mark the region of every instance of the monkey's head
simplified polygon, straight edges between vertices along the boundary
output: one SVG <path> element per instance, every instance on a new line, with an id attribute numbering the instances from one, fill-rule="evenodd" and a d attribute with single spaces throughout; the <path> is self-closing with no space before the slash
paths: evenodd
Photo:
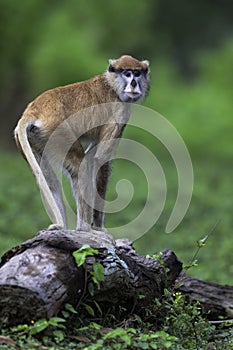
<path id="1" fill-rule="evenodd" d="M 146 60 L 140 61 L 128 55 L 124 55 L 117 59 L 110 59 L 108 69 L 105 74 L 108 83 L 113 89 L 117 94 L 119 98 L 122 102 L 139 102 L 143 100 L 146 96 L 149 90 L 150 81 L 149 70 L 149 62 Z"/>

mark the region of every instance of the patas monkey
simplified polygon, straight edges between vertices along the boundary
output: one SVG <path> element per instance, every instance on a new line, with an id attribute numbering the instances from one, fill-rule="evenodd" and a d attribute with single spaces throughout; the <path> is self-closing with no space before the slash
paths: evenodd
<path id="1" fill-rule="evenodd" d="M 44 204 L 48 214 L 53 223 L 50 228 L 62 227 L 66 229 L 66 218 L 60 183 L 52 168 L 51 164 L 60 165 L 70 178 L 73 192 L 77 206 L 77 230 L 87 231 L 94 227 L 99 230 L 103 229 L 104 221 L 103 204 L 106 192 L 107 183 L 110 170 L 110 161 L 117 144 L 116 140 L 120 138 L 130 115 L 130 104 L 142 101 L 148 93 L 149 87 L 149 61 L 140 61 L 130 56 L 125 55 L 117 59 L 109 60 L 108 70 L 88 80 L 57 88 L 46 91 L 29 104 L 18 123 L 14 133 L 17 145 L 29 164 L 36 178 L 44 200 Z M 46 147 L 50 142 L 50 147 L 45 151 Z M 60 156 L 65 149 L 65 156 Z M 84 141 L 88 146 L 85 150 Z"/>

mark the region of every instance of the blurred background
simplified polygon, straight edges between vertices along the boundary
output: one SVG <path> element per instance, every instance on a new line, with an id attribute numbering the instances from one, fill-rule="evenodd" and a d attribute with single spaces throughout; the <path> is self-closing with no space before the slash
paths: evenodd
<path id="1" fill-rule="evenodd" d="M 232 24 L 233 2 L 229 0 L 198 0 L 194 1 L 150 0 L 111 0 L 71 0 L 67 1 L 53 0 L 0 0 L 0 160 L 1 164 L 0 179 L 0 253 L 31 237 L 39 230 L 49 225 L 49 220 L 43 208 L 38 188 L 26 163 L 18 153 L 13 138 L 13 130 L 26 105 L 39 94 L 47 89 L 85 79 L 106 70 L 109 58 L 117 58 L 123 54 L 130 54 L 140 59 L 148 59 L 151 64 L 151 92 L 144 105 L 157 111 L 164 116 L 175 126 L 187 145 L 193 162 L 195 180 L 193 198 L 185 218 L 173 233 L 165 234 L 165 227 L 176 198 L 177 188 L 177 175 L 175 167 L 165 147 L 138 130 L 126 129 L 124 136 L 138 140 L 151 149 L 161 163 L 167 179 L 168 190 L 166 206 L 156 225 L 135 244 L 141 254 L 153 253 L 168 248 L 173 249 L 184 264 L 188 264 L 197 249 L 197 241 L 211 233 L 207 242 L 198 255 L 198 266 L 190 270 L 191 274 L 204 279 L 231 284 L 233 280 L 233 219 L 232 215 L 233 193 L 232 179 L 233 175 L 232 155 L 233 113 L 232 99 L 233 85 L 233 28 Z M 147 195 L 147 184 L 140 169 L 125 161 L 115 160 L 107 198 L 115 198 L 115 183 L 123 176 L 132 182 L 135 190 L 132 202 L 123 212 L 106 216 L 106 227 L 121 225 L 139 213 Z"/>

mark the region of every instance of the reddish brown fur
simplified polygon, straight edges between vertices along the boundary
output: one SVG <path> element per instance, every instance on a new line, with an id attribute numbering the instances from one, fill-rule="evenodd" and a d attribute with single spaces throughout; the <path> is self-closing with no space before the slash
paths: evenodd
<path id="1" fill-rule="evenodd" d="M 47 91 L 42 94 L 29 104 L 21 117 L 15 130 L 15 137 L 17 145 L 30 165 L 37 179 L 42 192 L 47 210 L 53 222 L 61 226 L 65 227 L 65 216 L 62 201 L 60 187 L 47 158 L 46 159 L 46 166 L 43 173 L 40 167 L 40 161 L 45 145 L 53 131 L 59 129 L 58 126 L 70 116 L 75 116 L 72 119 L 68 128 L 65 126 L 53 150 L 54 152 L 58 152 L 59 148 L 63 147 L 62 140 L 69 136 L 70 127 L 72 127 L 72 134 L 78 131 L 86 133 L 90 138 L 91 146 L 94 139 L 97 150 L 90 149 L 87 155 L 87 159 L 95 158 L 95 162 L 103 161 L 104 157 L 114 152 L 110 144 L 107 150 L 103 143 L 99 144 L 100 141 L 104 141 L 113 140 L 120 137 L 124 128 L 124 122 L 120 122 L 114 124 L 114 113 L 118 113 L 121 116 L 126 116 L 125 124 L 129 116 L 128 107 L 124 104 L 113 108 L 109 113 L 112 119 L 112 123 L 107 119 L 106 123 L 94 129 L 90 128 L 92 121 L 98 118 L 98 113 L 91 113 L 89 110 L 88 119 L 78 113 L 86 108 L 112 102 L 121 102 L 118 90 L 122 88 L 116 81 L 117 77 L 113 74 L 106 74 L 106 72 L 94 77 L 86 81 L 55 88 Z M 79 210 L 80 221 L 78 224 L 79 229 L 87 230 L 91 223 L 101 229 L 103 222 L 103 209 L 93 211 L 91 220 L 89 212 L 94 209 L 89 207 L 82 198 L 82 191 L 80 191 L 80 182 L 78 175 L 85 180 L 85 175 L 88 180 L 81 182 L 87 187 L 84 191 L 88 192 L 88 185 L 92 185 L 93 178 L 89 177 L 84 173 L 79 174 L 79 166 L 85 154 L 81 141 L 77 138 L 68 152 L 66 156 L 64 166 L 71 176 L 73 184 L 74 194 L 79 200 Z M 130 56 L 125 55 L 114 61 L 114 68 L 121 69 L 143 70 L 148 68 L 146 61 L 139 61 Z M 107 182 L 109 173 L 111 156 L 109 156 L 104 166 L 100 169 L 96 180 L 97 186 L 97 190 L 103 198 L 105 197 Z M 149 87 L 149 75 L 142 86 L 142 98 L 144 98 Z M 85 131 L 89 126 L 90 132 Z M 93 201 L 99 201 L 95 197 Z M 92 169 L 91 165 L 88 170 Z"/>
<path id="2" fill-rule="evenodd" d="M 141 70 L 142 69 L 146 69 L 147 67 L 148 66 L 144 63 L 140 61 L 139 61 L 131 56 L 125 55 L 123 56 L 122 56 L 117 60 L 115 66 L 114 64 L 115 69 L 120 69 L 118 68 L 125 69 L 137 69 Z"/>

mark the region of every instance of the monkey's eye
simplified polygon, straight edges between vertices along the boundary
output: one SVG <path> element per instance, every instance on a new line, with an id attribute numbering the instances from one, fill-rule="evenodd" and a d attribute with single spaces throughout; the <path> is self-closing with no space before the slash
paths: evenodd
<path id="1" fill-rule="evenodd" d="M 134 70 L 134 72 L 133 72 L 135 77 L 137 77 L 141 76 L 141 71 L 139 70 Z"/>
<path id="2" fill-rule="evenodd" d="M 131 77 L 131 72 L 127 70 L 125 70 L 124 72 L 123 70 L 123 75 L 128 78 Z"/>

